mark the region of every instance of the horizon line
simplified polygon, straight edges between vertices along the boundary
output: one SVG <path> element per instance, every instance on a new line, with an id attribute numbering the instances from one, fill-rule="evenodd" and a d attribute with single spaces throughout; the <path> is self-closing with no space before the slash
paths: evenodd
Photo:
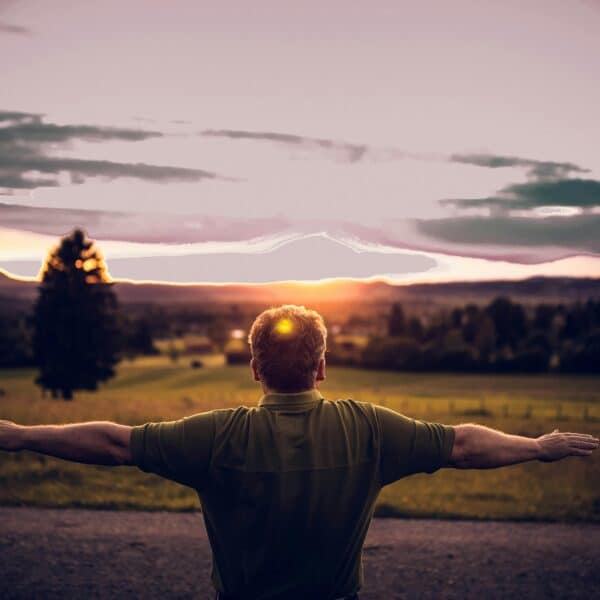
<path id="1" fill-rule="evenodd" d="M 556 280 L 562 279 L 577 280 L 600 280 L 600 276 L 539 275 L 533 275 L 511 278 L 484 279 L 480 278 L 465 278 L 461 279 L 404 281 L 385 276 L 374 276 L 366 278 L 340 277 L 325 278 L 317 280 L 279 280 L 267 282 L 209 282 L 205 281 L 185 282 L 173 282 L 160 280 L 148 279 L 112 278 L 109 273 L 109 283 L 125 283 L 135 285 L 158 285 L 176 287 L 192 287 L 196 286 L 227 287 L 231 286 L 242 287 L 264 287 L 282 285 L 298 285 L 310 287 L 315 287 L 322 285 L 351 282 L 356 283 L 383 283 L 396 287 L 408 287 L 416 285 L 441 285 L 457 283 L 496 283 L 501 282 L 514 283 L 537 279 Z M 20 276 L 12 273 L 0 266 L 0 273 L 11 280 L 27 283 L 41 283 L 40 273 L 37 277 Z"/>

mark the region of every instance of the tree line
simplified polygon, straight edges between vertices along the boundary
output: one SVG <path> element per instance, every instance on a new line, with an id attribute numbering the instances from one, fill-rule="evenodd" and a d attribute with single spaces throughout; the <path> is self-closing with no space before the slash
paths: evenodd
<path id="1" fill-rule="evenodd" d="M 393 304 L 387 320 L 387 335 L 371 336 L 366 346 L 358 353 L 346 353 L 334 343 L 331 349 L 329 362 L 353 364 L 361 367 L 413 371 L 456 371 L 463 372 L 532 373 L 554 372 L 600 374 L 600 300 L 594 299 L 570 304 L 556 303 L 541 303 L 534 306 L 524 306 L 506 297 L 499 297 L 484 306 L 470 304 L 449 310 L 441 310 L 426 320 L 417 315 L 408 317 L 400 303 Z"/>

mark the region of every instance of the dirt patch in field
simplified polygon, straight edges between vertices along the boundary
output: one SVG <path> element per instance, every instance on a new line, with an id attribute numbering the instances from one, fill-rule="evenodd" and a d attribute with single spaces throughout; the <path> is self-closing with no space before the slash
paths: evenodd
<path id="1" fill-rule="evenodd" d="M 214 592 L 210 580 L 211 554 L 201 515 L 197 513 L 127 512 L 17 508 L 0 508 L 0 597 L 4 599 L 39 598 L 214 598 Z M 576 524 L 373 519 L 364 548 L 365 584 L 360 593 L 361 600 L 399 598 L 439 599 L 570 598 L 597 598 L 600 581 L 600 525 Z"/>

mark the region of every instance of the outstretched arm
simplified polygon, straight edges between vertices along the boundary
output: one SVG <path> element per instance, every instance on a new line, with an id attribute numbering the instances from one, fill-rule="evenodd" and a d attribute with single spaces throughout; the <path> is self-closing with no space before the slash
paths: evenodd
<path id="1" fill-rule="evenodd" d="M 474 468 L 482 469 L 499 467 L 532 460 L 548 462 L 559 460 L 568 456 L 588 456 L 599 447 L 599 439 L 591 435 L 576 433 L 562 433 L 556 430 L 551 433 L 535 438 L 507 434 L 484 426 L 472 424 L 455 425 L 455 438 L 450 460 L 447 466 L 465 469 Z"/>
<path id="2" fill-rule="evenodd" d="M 131 427 L 109 422 L 91 422 L 63 425 L 21 426 L 9 421 L 0 420 L 0 450 L 16 451 L 21 450 L 30 450 L 72 461 L 84 463 L 106 465 L 132 465 L 132 458 L 130 445 Z"/>

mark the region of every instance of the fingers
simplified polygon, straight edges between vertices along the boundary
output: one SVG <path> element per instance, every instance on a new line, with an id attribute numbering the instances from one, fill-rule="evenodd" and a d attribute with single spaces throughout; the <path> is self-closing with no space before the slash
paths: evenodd
<path id="1" fill-rule="evenodd" d="M 573 440 L 568 443 L 571 448 L 586 448 L 590 450 L 595 450 L 598 446 L 598 442 L 595 442 L 587 440 Z"/>
<path id="2" fill-rule="evenodd" d="M 598 448 L 599 444 L 598 442 L 589 440 L 581 439 L 574 439 L 568 442 L 570 447 L 576 448 L 580 448 L 593 450 Z"/>
<path id="3" fill-rule="evenodd" d="M 586 442 L 591 442 L 596 443 L 600 442 L 598 438 L 593 436 L 589 434 L 571 433 L 561 433 L 556 435 L 563 439 L 568 443 L 585 441 Z"/>
<path id="4" fill-rule="evenodd" d="M 589 456 L 600 448 L 600 440 L 593 435 L 574 432 L 560 432 L 555 428 L 551 433 L 541 437 L 542 443 L 551 458 L 548 460 L 558 460 L 567 456 Z"/>
<path id="5" fill-rule="evenodd" d="M 573 456 L 589 456 L 591 455 L 593 451 L 591 450 L 587 450 L 580 448 L 573 448 L 570 453 Z"/>
<path id="6" fill-rule="evenodd" d="M 573 436 L 566 440 L 569 445 L 577 445 L 581 446 L 582 445 L 597 448 L 600 442 L 596 438 L 590 437 L 577 436 Z"/>

